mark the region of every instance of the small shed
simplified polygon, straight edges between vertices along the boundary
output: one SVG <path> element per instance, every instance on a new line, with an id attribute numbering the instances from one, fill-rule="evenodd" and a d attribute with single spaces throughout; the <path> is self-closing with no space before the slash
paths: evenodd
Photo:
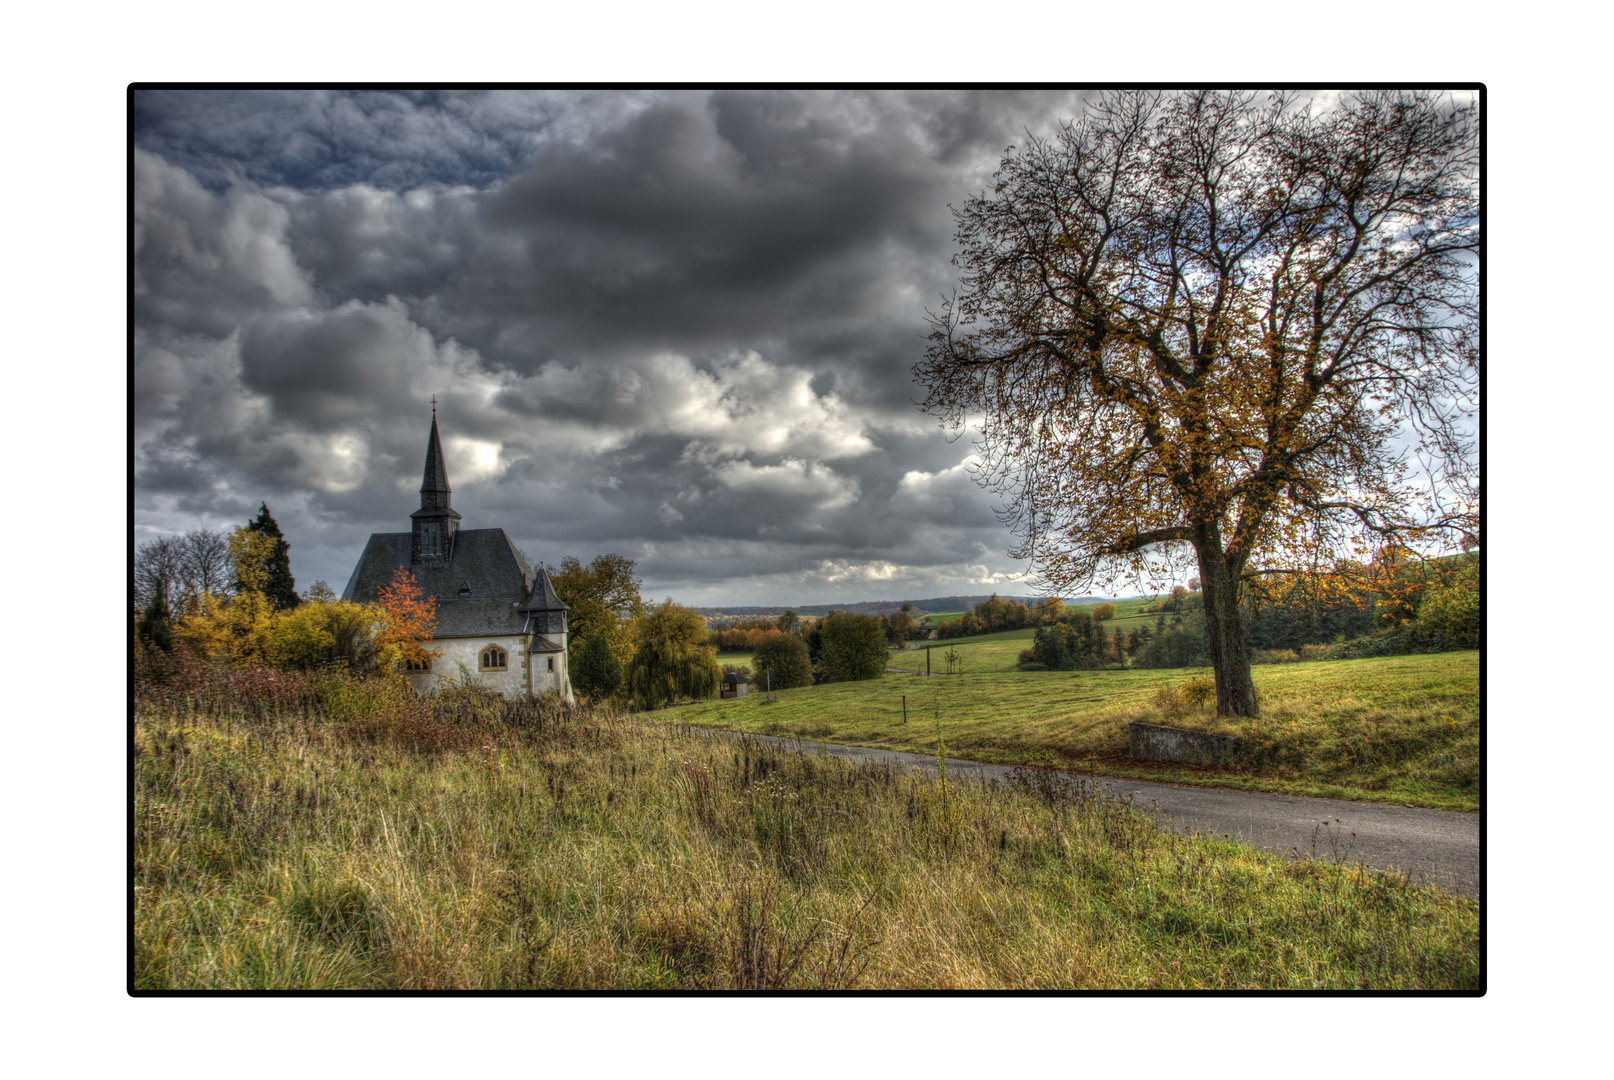
<path id="1" fill-rule="evenodd" d="M 737 673 L 731 672 L 725 674 L 720 690 L 720 698 L 734 698 L 748 695 L 748 681 Z"/>

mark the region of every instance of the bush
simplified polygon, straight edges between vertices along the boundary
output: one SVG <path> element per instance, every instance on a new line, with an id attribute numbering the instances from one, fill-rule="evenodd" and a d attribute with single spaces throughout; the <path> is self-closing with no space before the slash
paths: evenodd
<path id="1" fill-rule="evenodd" d="M 1157 686 L 1153 701 L 1153 709 L 1157 716 L 1167 719 L 1179 719 L 1191 712 L 1200 710 L 1215 700 L 1215 679 L 1203 676 L 1195 676 L 1176 684 L 1168 683 Z"/>
<path id="2" fill-rule="evenodd" d="M 1213 678 L 1202 676 L 1190 677 L 1183 685 L 1182 690 L 1184 698 L 1192 708 L 1198 709 L 1215 700 L 1216 692 L 1216 686 Z"/>
<path id="3" fill-rule="evenodd" d="M 826 682 L 852 681 L 882 678 L 888 660 L 883 621 L 876 617 L 833 611 L 822 625 L 822 673 Z"/>
<path id="4" fill-rule="evenodd" d="M 1178 687 L 1171 684 L 1162 684 L 1156 688 L 1153 701 L 1153 710 L 1159 719 L 1178 719 L 1187 711 L 1188 704 Z"/>
<path id="5" fill-rule="evenodd" d="M 812 685 L 812 668 L 808 645 L 797 635 L 778 635 L 767 639 L 760 643 L 753 655 L 752 664 L 764 689 L 778 690 Z"/>
<path id="6" fill-rule="evenodd" d="M 1418 620 L 1434 635 L 1444 640 L 1452 649 L 1476 649 L 1481 647 L 1483 632 L 1483 614 L 1479 576 L 1480 565 L 1476 562 L 1464 567 L 1448 584 L 1428 589 L 1418 608 Z"/>
<path id="7" fill-rule="evenodd" d="M 1092 618 L 1099 621 L 1109 620 L 1115 618 L 1117 610 L 1116 604 L 1107 602 L 1099 605 L 1095 608 L 1092 614 Z"/>

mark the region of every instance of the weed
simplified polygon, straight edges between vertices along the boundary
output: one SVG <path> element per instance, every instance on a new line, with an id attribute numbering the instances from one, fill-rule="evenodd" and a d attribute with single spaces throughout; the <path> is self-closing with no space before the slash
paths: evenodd
<path id="1" fill-rule="evenodd" d="M 959 686 L 936 698 L 933 725 L 916 724 L 939 758 L 935 778 L 806 754 L 600 709 L 445 694 L 416 704 L 379 686 L 327 685 L 326 695 L 288 694 L 260 715 L 231 695 L 251 682 L 223 679 L 204 695 L 142 697 L 134 734 L 132 989 L 873 988 L 1483 988 L 1476 904 L 1354 866 L 1348 836 L 1321 825 L 1313 854 L 1280 861 L 1218 840 L 1167 835 L 1130 805 L 1042 770 L 1022 770 L 1005 786 L 961 778 L 945 766 L 959 729 Z"/>

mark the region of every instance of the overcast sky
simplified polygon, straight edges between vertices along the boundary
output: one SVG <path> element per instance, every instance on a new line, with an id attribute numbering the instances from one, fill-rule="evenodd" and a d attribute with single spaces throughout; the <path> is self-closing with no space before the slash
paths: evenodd
<path id="1" fill-rule="evenodd" d="M 1075 114 L 1080 95 L 1067 91 L 626 91 L 437 93 L 151 90 L 136 95 L 133 134 L 135 289 L 135 538 L 245 523 L 265 501 L 286 534 L 299 590 L 323 579 L 340 592 L 370 532 L 406 530 L 418 496 L 433 395 L 462 527 L 503 527 L 528 554 L 549 563 L 613 551 L 637 560 L 648 595 L 707 605 L 835 602 L 982 592 L 1029 593 L 990 498 L 965 475 L 969 441 L 952 442 L 918 409 L 910 369 L 925 349 L 926 313 L 954 283 L 952 205 L 985 187 L 1007 146 Z"/>

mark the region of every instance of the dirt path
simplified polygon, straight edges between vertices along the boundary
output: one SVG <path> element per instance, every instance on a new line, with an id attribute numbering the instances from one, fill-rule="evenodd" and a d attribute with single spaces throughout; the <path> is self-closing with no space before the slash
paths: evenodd
<path id="1" fill-rule="evenodd" d="M 1284 856 L 1317 858 L 1405 872 L 1414 883 L 1433 885 L 1466 897 L 1481 896 L 1480 836 L 1482 815 L 1342 800 L 1248 792 L 1060 773 L 1069 779 L 1079 778 L 1156 815 L 1161 824 L 1182 833 L 1211 833 Z M 912 753 L 762 736 L 749 736 L 767 742 L 856 761 L 887 761 L 935 773 L 935 757 Z M 1014 768 L 947 758 L 948 775 L 1007 781 Z"/>

